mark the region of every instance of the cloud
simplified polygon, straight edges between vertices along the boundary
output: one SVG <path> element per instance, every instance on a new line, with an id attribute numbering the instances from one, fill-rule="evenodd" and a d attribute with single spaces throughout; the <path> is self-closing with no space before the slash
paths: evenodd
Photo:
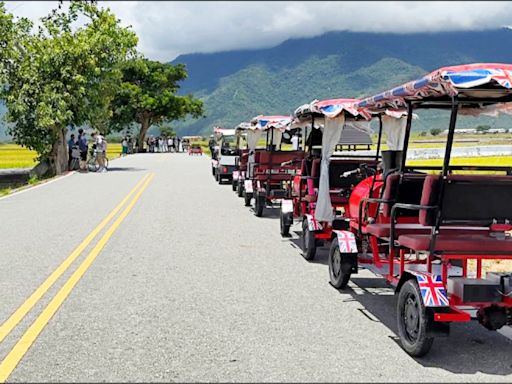
<path id="1" fill-rule="evenodd" d="M 396 32 L 401 33 L 488 29 L 512 24 L 512 3 L 484 1 L 478 2 L 407 2 L 403 1 L 331 2 L 249 2 L 225 1 L 211 2 L 119 1 L 99 1 L 100 5 L 110 7 L 125 25 L 131 25 L 139 37 L 139 48 L 148 58 L 166 61 L 172 60 L 179 54 L 202 52 L 212 52 L 236 49 L 252 49 L 274 46 L 290 38 L 317 36 L 325 32 L 342 30 L 376 32 Z M 35 2 L 12 1 L 7 3 L 7 9 L 18 15 L 35 19 L 44 15 L 57 5 L 57 1 Z"/>

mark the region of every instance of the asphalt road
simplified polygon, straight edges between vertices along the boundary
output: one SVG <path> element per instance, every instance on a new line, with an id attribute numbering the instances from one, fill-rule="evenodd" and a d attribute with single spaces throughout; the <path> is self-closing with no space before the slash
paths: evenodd
<path id="1" fill-rule="evenodd" d="M 364 270 L 354 277 L 348 290 L 340 292 L 328 284 L 327 251 L 322 251 L 314 262 L 307 262 L 301 256 L 297 244 L 299 225 L 295 224 L 292 238 L 282 239 L 279 233 L 279 222 L 275 213 L 258 219 L 226 185 L 217 185 L 210 173 L 209 158 L 179 154 L 143 154 L 112 161 L 110 172 L 103 174 L 73 174 L 37 188 L 0 200 L 0 293 L 0 322 L 4 323 L 143 178 L 147 183 L 130 209 L 119 219 L 115 228 L 109 230 L 111 223 L 122 214 L 124 206 L 45 292 L 0 343 L 0 375 L 7 372 L 8 382 L 187 381 L 288 381 L 342 381 L 346 382 L 391 381 L 413 382 L 426 381 L 461 382 L 512 381 L 512 341 L 500 333 L 488 331 L 476 323 L 453 325 L 451 337 L 436 340 L 430 354 L 423 359 L 413 359 L 402 350 L 396 340 L 395 297 L 382 280 Z M 70 289 L 66 282 L 86 259 L 89 266 Z M 40 333 L 34 335 L 32 323 L 40 326 Z"/>

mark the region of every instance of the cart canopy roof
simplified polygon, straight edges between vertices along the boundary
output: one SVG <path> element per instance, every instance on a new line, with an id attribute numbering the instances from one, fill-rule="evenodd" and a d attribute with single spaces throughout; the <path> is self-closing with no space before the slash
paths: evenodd
<path id="1" fill-rule="evenodd" d="M 245 121 L 238 124 L 235 129 L 237 131 L 245 131 L 251 129 L 253 129 L 253 127 L 250 122 Z"/>
<path id="2" fill-rule="evenodd" d="M 360 99 L 335 98 L 337 99 L 315 100 L 308 104 L 305 104 L 297 108 L 294 113 L 294 117 L 299 120 L 308 119 L 313 115 L 323 117 L 334 118 L 345 112 L 349 113 L 349 117 L 361 117 L 367 120 L 371 120 L 371 114 L 363 108 L 358 106 Z"/>
<path id="3" fill-rule="evenodd" d="M 259 130 L 275 129 L 282 130 L 280 131 L 288 130 L 291 122 L 291 117 L 284 115 L 259 115 L 251 119 L 251 129 L 261 129 Z"/>
<path id="4" fill-rule="evenodd" d="M 214 127 L 214 135 L 219 138 L 222 136 L 228 136 L 235 135 L 235 129 L 231 129 L 218 127 Z"/>
<path id="5" fill-rule="evenodd" d="M 464 65 L 445 67 L 436 70 L 419 79 L 415 80 L 365 99 L 359 102 L 357 106 L 375 113 L 382 113 L 385 109 L 399 110 L 407 107 L 407 101 L 411 101 L 413 105 L 420 107 L 451 107 L 452 97 L 457 95 L 461 108 L 461 112 L 474 115 L 481 113 L 494 115 L 501 111 L 512 113 L 512 64 L 486 63 L 477 63 Z"/>

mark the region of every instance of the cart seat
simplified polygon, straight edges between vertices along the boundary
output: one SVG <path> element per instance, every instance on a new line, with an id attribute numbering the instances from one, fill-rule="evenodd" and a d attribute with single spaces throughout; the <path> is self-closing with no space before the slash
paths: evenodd
<path id="1" fill-rule="evenodd" d="M 383 195 L 383 199 L 386 200 L 394 201 L 394 203 L 419 204 L 421 199 L 425 179 L 428 174 L 414 173 L 393 173 L 388 175 L 385 181 L 385 185 Z M 384 203 L 382 207 L 382 213 L 384 217 L 390 217 L 393 203 Z M 418 216 L 418 211 L 405 210 L 400 212 L 400 216 Z"/>
<path id="2" fill-rule="evenodd" d="M 441 227 L 451 223 L 468 226 L 475 225 L 485 225 L 494 230 L 487 234 L 475 233 L 470 230 L 464 229 L 456 233 L 446 233 L 441 230 L 435 241 L 435 251 L 442 252 L 456 252 L 468 255 L 477 254 L 512 254 L 512 240 L 510 236 L 502 239 L 495 236 L 496 233 L 504 236 L 505 232 L 495 230 L 497 223 L 509 223 L 512 219 L 512 205 L 509 200 L 512 195 L 512 176 L 476 175 L 450 175 L 444 179 L 435 175 L 429 175 L 425 180 L 421 202 L 422 206 L 440 207 L 438 217 L 435 210 L 421 209 L 419 217 L 420 224 L 430 227 L 436 225 L 437 219 Z M 431 240 L 430 234 L 406 234 L 398 237 L 398 243 L 402 246 L 417 251 L 429 251 Z M 443 182 L 444 184 L 444 192 L 441 199 L 439 192 Z"/>
<path id="3" fill-rule="evenodd" d="M 512 254 L 512 236 L 502 240 L 488 234 L 478 233 L 472 234 L 462 231 L 462 233 L 441 233 L 437 236 L 435 244 L 435 251 L 450 252 L 466 252 L 469 254 L 486 254 L 491 253 L 508 254 Z M 398 242 L 400 246 L 408 248 L 415 251 L 428 251 L 430 247 L 430 242 L 431 238 L 430 234 L 399 235 Z"/>
<path id="4" fill-rule="evenodd" d="M 400 223 L 395 225 L 395 236 L 414 234 L 431 234 L 431 227 L 427 227 L 420 224 L 410 223 Z M 389 238 L 391 235 L 391 224 L 387 223 L 378 223 L 374 224 L 368 224 L 365 228 L 365 233 L 372 235 L 379 238 Z M 474 233 L 489 234 L 489 228 L 485 227 L 475 227 L 445 226 L 440 228 L 441 232 L 445 231 L 449 231 L 450 234 L 455 233 L 467 233 L 467 231 L 475 231 Z"/>

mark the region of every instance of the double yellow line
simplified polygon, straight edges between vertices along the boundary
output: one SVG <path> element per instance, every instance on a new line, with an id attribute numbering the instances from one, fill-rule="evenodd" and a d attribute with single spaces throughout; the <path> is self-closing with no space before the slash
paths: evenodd
<path id="1" fill-rule="evenodd" d="M 71 276 L 22 336 L 0 364 L 0 383 L 4 383 L 52 317 L 57 311 L 81 278 L 92 264 L 98 255 L 116 230 L 132 209 L 153 178 L 154 172 L 143 177 L 128 194 L 102 221 L 63 262 L 31 295 L 0 327 L 0 342 L 2 342 L 53 285 L 80 255 L 84 250 L 107 225 L 131 198 L 132 199 Z"/>

